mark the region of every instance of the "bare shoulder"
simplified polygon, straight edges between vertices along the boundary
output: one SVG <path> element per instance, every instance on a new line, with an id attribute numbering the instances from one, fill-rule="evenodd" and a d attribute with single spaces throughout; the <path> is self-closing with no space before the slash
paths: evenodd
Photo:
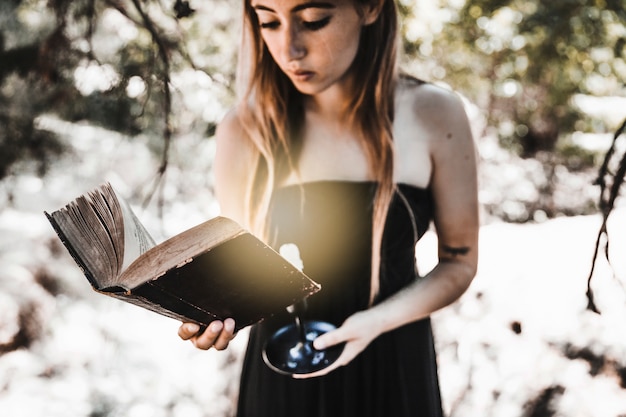
<path id="1" fill-rule="evenodd" d="M 409 119 L 407 122 L 417 124 L 421 132 L 426 133 L 429 139 L 449 138 L 450 130 L 464 130 L 469 128 L 463 101 L 457 93 L 449 89 L 428 83 L 403 82 L 398 91 L 399 98 L 398 105 L 400 113 Z"/>
<path id="2" fill-rule="evenodd" d="M 247 143 L 245 132 L 240 110 L 237 106 L 228 111 L 218 125 L 215 136 L 218 144 L 235 146 L 244 145 Z"/>
<path id="3" fill-rule="evenodd" d="M 450 159 L 451 155 L 460 153 L 467 154 L 474 151 L 474 140 L 464 103 L 460 95 L 454 91 L 437 85 L 426 83 L 419 84 L 413 83 L 407 83 L 399 89 L 398 114 L 401 118 L 400 122 L 403 126 L 403 130 L 417 132 L 407 140 L 420 142 L 422 147 L 427 149 L 429 155 L 434 164 L 443 159 Z"/>
<path id="4" fill-rule="evenodd" d="M 240 108 L 232 108 L 224 117 L 218 125 L 215 136 L 217 143 L 217 155 L 216 153 L 217 163 L 228 159 L 228 165 L 234 164 L 246 166 L 252 160 L 254 153 L 254 146 L 245 130 L 244 125 L 245 121 L 242 119 Z"/>
<path id="5" fill-rule="evenodd" d="M 431 84 L 404 79 L 399 83 L 396 98 L 394 129 L 394 139 L 396 146 L 396 176 L 400 180 L 423 186 L 430 184 L 437 179 L 443 165 L 451 166 L 442 162 L 448 162 L 460 153 L 467 155 L 473 152 L 473 139 L 463 102 L 458 94 L 448 89 Z"/>

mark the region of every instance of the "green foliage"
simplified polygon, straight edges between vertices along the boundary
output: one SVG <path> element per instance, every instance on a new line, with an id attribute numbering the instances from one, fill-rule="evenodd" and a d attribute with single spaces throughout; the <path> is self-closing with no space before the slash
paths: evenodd
<path id="1" fill-rule="evenodd" d="M 570 171 L 582 171 L 596 168 L 601 160 L 602 156 L 600 152 L 584 148 L 574 143 L 570 140 L 565 139 L 558 142 L 555 152 L 559 159 L 560 163 Z"/>
<path id="2" fill-rule="evenodd" d="M 504 143 L 519 149 L 524 156 L 531 156 L 540 151 L 555 151 L 558 139 L 576 130 L 576 123 L 585 123 L 584 115 L 570 102 L 576 93 L 600 96 L 623 95 L 626 76 L 626 29 L 626 0 L 566 0 L 554 2 L 511 0 L 481 0 L 467 2 L 452 12 L 440 34 L 431 41 L 432 58 L 447 71 L 443 77 L 431 71 L 430 76 L 443 79 L 469 96 L 489 113 L 490 125 L 497 127 Z M 408 48 L 409 58 L 422 59 L 420 40 Z"/>

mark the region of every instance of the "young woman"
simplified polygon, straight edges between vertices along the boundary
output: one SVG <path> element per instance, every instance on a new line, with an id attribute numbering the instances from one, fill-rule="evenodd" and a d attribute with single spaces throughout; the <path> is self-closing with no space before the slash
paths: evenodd
<path id="1" fill-rule="evenodd" d="M 238 106 L 224 120 L 217 130 L 216 189 L 222 213 L 244 224 L 276 248 L 289 242 L 298 246 L 306 274 L 322 285 L 322 290 L 308 299 L 305 317 L 328 321 L 339 328 L 317 338 L 314 345 L 319 349 L 345 342 L 344 351 L 335 363 L 322 371 L 294 378 L 277 374 L 262 362 L 263 343 L 277 329 L 292 320 L 286 312 L 252 327 L 241 379 L 238 416 L 441 416 L 442 410 L 429 315 L 453 302 L 464 293 L 474 276 L 477 264 L 478 214 L 475 148 L 461 100 L 452 92 L 399 75 L 396 66 L 397 17 L 394 0 L 245 0 L 245 39 L 250 55 L 242 57 L 246 63 L 247 87 Z M 232 319 L 212 323 L 200 336 L 198 326 L 184 322 L 178 335 L 201 349 L 225 349 L 234 336 Z M 422 277 L 416 273 L 415 244 L 433 221 L 437 233 L 439 262 L 435 268 Z"/>

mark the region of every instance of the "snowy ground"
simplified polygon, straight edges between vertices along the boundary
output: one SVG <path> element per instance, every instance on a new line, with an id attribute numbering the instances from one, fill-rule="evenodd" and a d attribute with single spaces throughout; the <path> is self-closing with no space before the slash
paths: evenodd
<path id="1" fill-rule="evenodd" d="M 593 281 L 602 316 L 586 310 L 586 279 L 590 269 L 593 246 L 600 221 L 595 215 L 553 220 L 534 225 L 493 224 L 483 227 L 481 232 L 479 272 L 470 289 L 456 305 L 440 312 L 436 316 L 441 382 L 448 407 L 454 411 L 454 416 L 494 416 L 499 417 L 529 415 L 541 416 L 554 415 L 545 413 L 526 414 L 522 412 L 529 402 L 551 393 L 552 406 L 558 416 L 618 417 L 626 415 L 626 342 L 624 321 L 626 306 L 623 287 L 612 278 L 612 273 L 605 262 L 599 263 Z M 623 255 L 626 244 L 626 236 L 622 232 L 626 227 L 626 210 L 620 210 L 612 219 L 609 228 L 617 233 L 611 236 L 613 266 L 617 275 L 623 279 L 626 275 L 626 260 Z"/>
<path id="2" fill-rule="evenodd" d="M 97 416 L 152 417 L 227 417 L 231 414 L 246 331 L 242 332 L 227 352 L 201 352 L 176 337 L 177 322 L 94 293 L 53 234 L 41 211 L 53 210 L 106 179 L 127 193 L 147 185 L 156 165 L 140 138 L 132 142 L 92 128 L 71 126 L 52 120 L 44 120 L 52 130 L 66 131 L 76 153 L 61 160 L 44 180 L 23 174 L 0 183 L 0 417 L 93 417 Z M 434 315 L 444 405 L 451 416 L 511 417 L 524 416 L 609 417 L 626 416 L 626 293 L 620 282 L 626 283 L 626 209 L 617 210 L 610 219 L 612 270 L 601 260 L 593 282 L 601 315 L 586 311 L 585 292 L 600 216 L 579 216 L 523 225 L 492 222 L 481 230 L 479 273 L 470 289 L 456 304 Z M 167 224 L 159 221 L 154 205 L 137 212 L 158 241 L 217 213 L 204 174 L 210 169 L 211 142 L 178 141 L 165 191 Z M 434 265 L 434 236 L 429 233 L 417 247 L 422 272 Z M 194 161 L 183 160 L 188 147 L 193 150 Z"/>

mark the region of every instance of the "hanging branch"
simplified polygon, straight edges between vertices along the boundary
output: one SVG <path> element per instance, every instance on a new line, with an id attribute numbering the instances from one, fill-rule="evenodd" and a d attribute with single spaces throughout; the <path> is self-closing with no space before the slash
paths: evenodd
<path id="1" fill-rule="evenodd" d="M 94 52 L 93 38 L 95 31 L 97 21 L 97 17 L 95 5 L 95 0 L 88 0 L 86 4 L 87 28 L 85 37 L 89 45 L 88 55 L 89 59 L 93 60 L 99 63 L 99 59 L 97 57 Z"/>
<path id="2" fill-rule="evenodd" d="M 608 218 L 614 207 L 615 202 L 619 194 L 620 188 L 624 182 L 626 174 L 626 151 L 622 156 L 615 173 L 610 172 L 609 164 L 615 154 L 617 139 L 623 134 L 626 129 L 626 118 L 621 126 L 615 133 L 611 146 L 607 152 L 599 171 L 599 175 L 596 182 L 600 187 L 600 196 L 599 205 L 602 215 L 602 222 L 597 237 L 593 256 L 591 269 L 587 281 L 587 290 L 586 294 L 588 301 L 587 309 L 599 314 L 601 314 L 595 303 L 593 291 L 591 287 L 591 283 L 600 249 L 600 244 L 603 237 L 605 238 L 604 254 L 605 258 L 610 264 L 609 253 L 609 235 L 607 227 Z M 606 180 L 608 176 L 611 180 L 609 185 Z"/>
<path id="3" fill-rule="evenodd" d="M 137 14 L 129 12 L 120 0 L 104 0 L 106 4 L 115 9 L 136 25 L 145 29 L 149 32 L 153 42 L 157 49 L 156 59 L 160 61 L 162 65 L 158 80 L 163 84 L 163 124 L 163 140 L 164 144 L 160 163 L 155 176 L 142 202 L 142 207 L 146 207 L 157 193 L 158 196 L 158 205 L 159 216 L 162 217 L 164 198 L 162 191 L 166 171 L 168 166 L 173 132 L 172 125 L 172 89 L 170 76 L 171 70 L 170 57 L 173 47 L 167 43 L 158 27 L 142 6 L 145 0 L 130 0 Z M 195 10 L 191 8 L 188 1 L 182 0 L 177 0 L 172 8 L 176 19 L 187 18 L 194 14 Z M 196 66 L 186 51 L 184 45 L 176 45 L 177 51 L 195 70 Z M 150 88 L 146 102 L 150 99 Z"/>
<path id="4" fill-rule="evenodd" d="M 162 183 L 169 161 L 169 154 L 172 136 L 171 119 L 171 110 L 172 104 L 171 100 L 170 77 L 170 64 L 168 50 L 160 36 L 154 24 L 142 7 L 139 0 L 132 0 L 133 5 L 141 18 L 143 25 L 148 31 L 157 47 L 159 56 L 163 65 L 163 69 L 161 72 L 161 79 L 163 86 L 164 98 L 163 102 L 164 122 L 163 130 L 164 148 L 162 153 L 161 162 L 152 188 L 147 195 L 143 203 L 144 208 L 148 204 L 158 189 L 163 185 Z M 163 195 L 160 191 L 158 204 L 159 210 L 162 210 L 163 202 Z"/>

